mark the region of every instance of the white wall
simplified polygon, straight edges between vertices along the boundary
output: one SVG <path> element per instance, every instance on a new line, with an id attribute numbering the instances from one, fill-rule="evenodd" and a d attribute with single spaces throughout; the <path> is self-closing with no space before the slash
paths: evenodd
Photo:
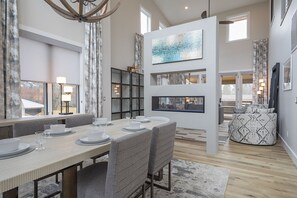
<path id="1" fill-rule="evenodd" d="M 220 39 L 219 37 L 220 42 L 219 46 L 220 50 L 219 59 L 219 72 L 241 71 L 245 71 L 252 70 L 253 62 L 253 48 L 252 44 L 254 40 L 264 39 L 269 37 L 269 2 L 265 2 L 250 6 L 244 7 L 234 10 L 222 13 L 217 15 L 219 20 L 226 20 L 227 17 L 237 15 L 248 12 L 250 13 L 250 37 L 248 40 L 244 40 L 232 42 L 226 42 L 227 35 L 226 34 L 228 25 L 219 25 Z"/>
<path id="2" fill-rule="evenodd" d="M 151 29 L 155 30 L 159 29 L 159 21 L 161 21 L 164 25 L 169 26 L 169 22 L 165 18 L 152 0 L 127 0 L 122 2 L 120 8 L 111 17 L 111 38 L 112 36 L 111 45 L 111 63 L 112 67 L 121 69 L 126 70 L 128 66 L 132 66 L 134 62 L 134 45 L 135 33 L 140 33 L 140 10 L 141 6 L 152 15 L 152 25 Z"/>
<path id="3" fill-rule="evenodd" d="M 279 62 L 281 66 L 280 69 L 279 109 L 279 132 L 281 137 L 285 143 L 285 147 L 297 166 L 297 163 L 297 122 L 297 104 L 295 103 L 295 99 L 297 96 L 297 49 L 292 53 L 293 63 L 293 67 L 292 90 L 288 91 L 283 91 L 282 82 L 283 84 L 283 64 L 291 55 L 291 23 L 292 17 L 294 13 L 297 9 L 297 1 L 292 1 L 291 5 L 283 22 L 281 26 L 281 8 L 280 1 L 274 1 L 274 13 L 275 13 L 273 22 L 270 29 L 269 61 L 269 65 L 272 66 L 276 63 Z"/>
<path id="4" fill-rule="evenodd" d="M 207 132 L 207 154 L 215 154 L 218 149 L 218 123 L 218 97 L 218 26 L 216 17 L 212 17 L 206 19 L 184 24 L 145 34 L 144 49 L 144 68 L 145 72 L 144 77 L 144 84 L 145 88 L 144 97 L 144 107 L 146 116 L 164 116 L 170 118 L 170 120 L 177 122 L 177 126 L 180 127 L 198 129 L 205 129 Z M 156 38 L 160 38 L 176 34 L 193 31 L 203 29 L 203 58 L 198 60 L 185 61 L 181 62 L 169 63 L 156 65 L 152 65 L 152 40 Z M 205 96 L 205 113 L 166 112 L 158 111 L 152 111 L 152 96 Z M 161 86 L 151 85 L 151 74 L 181 71 L 201 70 L 206 68 L 206 75 L 207 81 L 205 84 L 185 85 L 171 85 Z"/>

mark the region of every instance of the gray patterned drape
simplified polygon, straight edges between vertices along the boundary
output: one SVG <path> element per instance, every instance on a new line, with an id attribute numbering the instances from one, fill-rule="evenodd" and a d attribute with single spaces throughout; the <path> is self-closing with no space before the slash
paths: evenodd
<path id="1" fill-rule="evenodd" d="M 143 46 L 144 40 L 143 36 L 137 33 L 136 32 L 135 41 L 135 48 L 134 65 L 137 66 L 139 68 L 138 71 L 138 72 L 143 74 L 144 71 L 143 66 Z"/>
<path id="2" fill-rule="evenodd" d="M 0 33 L 1 40 L 2 40 L 0 48 L 0 119 L 6 119 L 17 118 L 21 117 L 21 108 L 20 85 L 20 74 L 19 51 L 19 34 L 18 29 L 17 6 L 17 0 L 1 0 L 0 7 L 1 5 L 1 18 L 2 24 Z"/>
<path id="3" fill-rule="evenodd" d="M 267 83 L 268 85 L 268 39 L 262 39 L 253 42 L 253 103 L 259 104 L 259 96 L 257 93 L 260 87 L 259 80 L 263 78 L 265 85 L 262 95 L 265 99 L 260 103 L 267 104 L 268 92 Z"/>
<path id="4" fill-rule="evenodd" d="M 103 115 L 102 98 L 102 57 L 102 26 L 100 22 L 96 23 L 85 23 L 85 37 L 84 60 L 84 67 L 85 97 L 85 109 L 86 113 L 94 114 L 96 117 L 100 117 Z"/>

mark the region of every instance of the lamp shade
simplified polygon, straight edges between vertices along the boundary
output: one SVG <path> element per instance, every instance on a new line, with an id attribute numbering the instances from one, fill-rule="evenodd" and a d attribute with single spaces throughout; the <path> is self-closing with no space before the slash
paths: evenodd
<path id="1" fill-rule="evenodd" d="M 66 82 L 66 77 L 56 77 L 56 83 L 61 84 L 65 84 Z"/>
<path id="2" fill-rule="evenodd" d="M 62 97 L 62 101 L 66 102 L 70 102 L 71 100 L 71 95 L 63 94 Z"/>
<path id="3" fill-rule="evenodd" d="M 260 95 L 262 93 L 259 89 L 259 91 L 257 91 L 257 94 Z"/>
<path id="4" fill-rule="evenodd" d="M 261 82 L 261 86 L 264 87 L 265 85 L 264 81 L 262 84 Z"/>
<path id="5" fill-rule="evenodd" d="M 264 81 L 264 79 L 259 79 L 259 83 L 263 83 Z"/>
<path id="6" fill-rule="evenodd" d="M 64 86 L 64 92 L 67 93 L 72 93 L 73 91 L 73 87 L 71 86 Z"/>
<path id="7" fill-rule="evenodd" d="M 259 90 L 262 90 L 260 91 L 264 90 L 264 87 L 259 87 Z"/>

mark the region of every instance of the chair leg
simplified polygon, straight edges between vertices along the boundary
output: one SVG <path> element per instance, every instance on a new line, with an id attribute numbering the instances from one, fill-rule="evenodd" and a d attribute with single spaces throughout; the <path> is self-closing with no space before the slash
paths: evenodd
<path id="1" fill-rule="evenodd" d="M 168 191 L 171 191 L 171 160 L 168 165 Z"/>
<path id="2" fill-rule="evenodd" d="M 145 184 L 143 184 L 142 187 L 142 197 L 145 198 Z"/>
<path id="3" fill-rule="evenodd" d="M 36 180 L 34 180 L 34 198 L 38 198 L 38 181 Z"/>
<path id="4" fill-rule="evenodd" d="M 58 172 L 55 176 L 56 182 L 56 184 L 59 184 L 59 176 Z"/>
<path id="5" fill-rule="evenodd" d="M 151 177 L 151 181 L 150 185 L 151 191 L 151 196 L 149 197 L 154 198 L 154 176 L 152 173 Z"/>

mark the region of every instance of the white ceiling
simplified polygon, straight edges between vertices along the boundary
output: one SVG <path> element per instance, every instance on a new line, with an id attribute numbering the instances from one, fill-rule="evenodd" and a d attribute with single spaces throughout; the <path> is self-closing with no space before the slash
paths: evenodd
<path id="1" fill-rule="evenodd" d="M 208 10 L 208 0 L 154 0 L 154 1 L 172 25 L 175 25 L 195 20 L 200 19 L 201 14 L 204 10 Z M 210 13 L 212 17 L 216 14 L 231 10 L 250 5 L 262 2 L 269 1 L 267 0 L 210 0 Z M 188 10 L 185 10 L 185 6 L 188 6 Z"/>

